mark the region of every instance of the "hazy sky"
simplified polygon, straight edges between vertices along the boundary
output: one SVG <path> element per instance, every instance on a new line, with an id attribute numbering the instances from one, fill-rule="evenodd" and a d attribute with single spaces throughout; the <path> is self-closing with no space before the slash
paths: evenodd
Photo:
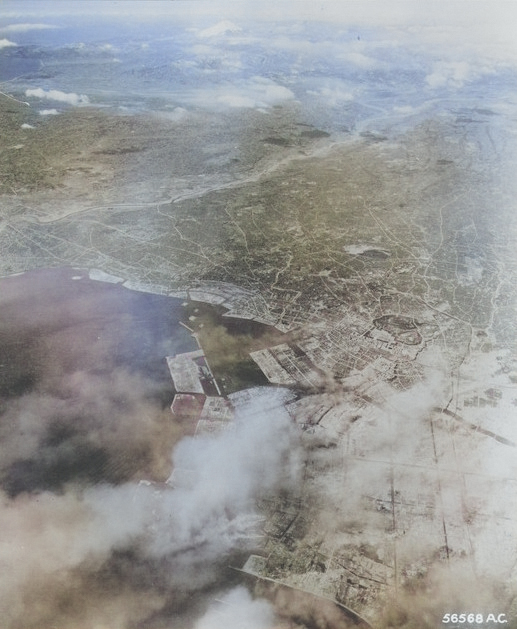
<path id="1" fill-rule="evenodd" d="M 76 14 L 136 16 L 140 19 L 168 16 L 174 19 L 186 19 L 194 23 L 205 24 L 212 19 L 216 21 L 223 19 L 240 21 L 253 20 L 316 20 L 352 26 L 388 27 L 412 31 L 418 38 L 419 42 L 439 45 L 456 43 L 476 46 L 491 55 L 517 62 L 517 39 L 514 34 L 517 21 L 517 1 L 461 0 L 362 1 L 358 0 L 281 0 L 273 2 L 260 2 L 248 0 L 114 0 L 93 1 L 89 0 L 77 0 L 72 3 L 62 0 L 35 1 L 31 0 L 0 0 L 0 19 L 54 19 L 63 14 Z"/>
<path id="2" fill-rule="evenodd" d="M 100 2 L 89 0 L 77 0 L 73 3 L 63 0 L 49 0 L 45 2 L 30 0 L 0 0 L 0 11 L 4 14 L 16 15 L 29 14 L 44 16 L 67 13 L 120 14 L 156 15 L 161 14 L 197 16 L 201 17 L 211 15 L 239 18 L 324 20 L 377 25 L 405 25 L 417 23 L 479 26 L 485 29 L 496 28 L 509 33 L 515 31 L 514 27 L 517 14 L 517 3 L 512 0 L 503 1 L 491 0 L 390 0 L 386 1 L 352 0 L 282 0 L 275 2 L 261 2 L 246 0 L 107 0 Z"/>

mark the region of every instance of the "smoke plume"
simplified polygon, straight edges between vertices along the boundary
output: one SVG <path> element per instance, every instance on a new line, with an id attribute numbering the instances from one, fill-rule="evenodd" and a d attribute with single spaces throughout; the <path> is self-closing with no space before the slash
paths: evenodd
<path id="1" fill-rule="evenodd" d="M 0 512 L 0 524 L 9 543 L 2 548 L 1 562 L 11 568 L 0 582 L 0 596 L 6 627 L 35 627 L 50 622 L 59 628 L 73 621 L 85 627 L 101 622 L 120 627 L 129 626 L 130 619 L 145 618 L 174 600 L 177 609 L 186 604 L 189 595 L 209 586 L 217 577 L 221 562 L 237 549 L 253 548 L 257 542 L 259 519 L 253 506 L 258 495 L 291 485 L 296 481 L 298 464 L 295 435 L 290 418 L 282 404 L 282 393 L 264 389 L 255 399 L 238 409 L 234 428 L 215 437 L 187 438 L 178 444 L 173 457 L 174 466 L 186 470 L 189 481 L 186 486 L 174 488 L 150 483 L 124 483 L 118 486 L 100 484 L 85 488 L 67 487 L 61 492 L 23 493 L 11 499 L 4 495 Z M 91 596 L 88 605 L 84 599 L 87 586 Z M 127 605 L 129 596 L 140 602 Z"/>

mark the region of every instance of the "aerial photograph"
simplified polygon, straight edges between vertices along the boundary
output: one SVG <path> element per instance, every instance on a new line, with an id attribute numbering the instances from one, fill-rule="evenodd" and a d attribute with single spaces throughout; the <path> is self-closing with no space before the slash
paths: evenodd
<path id="1" fill-rule="evenodd" d="M 0 0 L 0 629 L 517 629 L 517 3 L 494 0 L 76 0 Z"/>

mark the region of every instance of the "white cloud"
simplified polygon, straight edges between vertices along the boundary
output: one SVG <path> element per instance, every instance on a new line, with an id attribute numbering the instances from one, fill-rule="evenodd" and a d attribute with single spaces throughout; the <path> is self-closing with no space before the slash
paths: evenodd
<path id="1" fill-rule="evenodd" d="M 155 114 L 158 118 L 166 119 L 173 122 L 178 122 L 184 120 L 188 115 L 188 110 L 182 107 L 175 107 L 172 111 L 168 112 L 161 111 L 161 112 Z"/>
<path id="2" fill-rule="evenodd" d="M 344 84 L 340 81 L 329 81 L 324 85 L 316 89 L 307 90 L 308 95 L 316 96 L 324 100 L 327 105 L 336 106 L 346 102 L 352 101 L 354 98 L 353 92 Z"/>
<path id="3" fill-rule="evenodd" d="M 0 28 L 0 31 L 7 32 L 27 32 L 33 30 L 42 30 L 58 28 L 54 25 L 41 23 L 19 23 L 17 24 L 11 24 Z"/>
<path id="4" fill-rule="evenodd" d="M 50 90 L 46 91 L 41 88 L 36 88 L 34 89 L 27 89 L 24 94 L 28 97 L 33 97 L 67 103 L 75 106 L 88 104 L 90 99 L 85 95 L 79 95 L 75 93 L 67 93 L 57 90 Z"/>
<path id="5" fill-rule="evenodd" d="M 9 40 L 4 38 L 5 39 L 0 39 L 0 49 L 7 47 L 10 47 L 17 46 L 17 44 Z"/>
<path id="6" fill-rule="evenodd" d="M 184 104 L 204 109 L 249 108 L 264 110 L 278 103 L 294 99 L 295 95 L 291 90 L 271 80 L 258 76 L 247 79 L 238 80 L 231 82 L 219 83 L 209 87 L 191 90 L 176 95 Z"/>
<path id="7" fill-rule="evenodd" d="M 58 115 L 59 113 L 60 112 L 56 109 L 45 109 L 39 111 L 39 115 L 43 116 L 54 115 Z"/>
<path id="8" fill-rule="evenodd" d="M 222 35 L 226 35 L 228 33 L 236 33 L 241 31 L 241 28 L 232 22 L 226 20 L 218 23 L 213 26 L 200 31 L 197 35 L 201 38 L 208 38 Z"/>
<path id="9" fill-rule="evenodd" d="M 240 86 L 226 86 L 218 89 L 215 98 L 217 103 L 231 107 L 266 108 L 278 102 L 294 99 L 294 95 L 291 90 L 272 81 L 261 77 L 253 77 L 250 81 Z"/>
<path id="10" fill-rule="evenodd" d="M 492 73 L 493 69 L 488 66 L 473 65 L 463 61 L 451 61 L 449 62 L 442 62 L 435 65 L 432 72 L 426 76 L 426 82 L 430 88 L 434 89 L 443 87 L 454 88 L 460 88 L 467 82 L 478 78 L 483 75 Z"/>
<path id="11" fill-rule="evenodd" d="M 350 52 L 338 57 L 362 69 L 371 69 L 379 64 L 377 61 L 359 52 Z"/>
<path id="12" fill-rule="evenodd" d="M 452 87 L 461 87 L 469 77 L 470 73 L 468 64 L 464 62 L 451 62 L 449 63 L 442 63 L 437 65 L 432 73 L 426 76 L 426 82 L 431 88 L 435 88 L 447 86 Z"/>
<path id="13" fill-rule="evenodd" d="M 21 126 L 22 129 L 32 129 L 36 128 L 34 126 L 27 123 L 23 123 Z"/>
<path id="14" fill-rule="evenodd" d="M 190 50 L 191 53 L 197 56 L 214 56 L 219 53 L 217 49 L 209 45 L 203 44 L 198 44 L 191 47 Z"/>
<path id="15" fill-rule="evenodd" d="M 197 44 L 189 48 L 189 52 L 196 57 L 196 60 L 182 60 L 174 65 L 179 68 L 183 69 L 188 66 L 194 66 L 201 67 L 205 72 L 214 71 L 218 71 L 223 68 L 232 71 L 242 69 L 243 65 L 239 53 L 235 52 L 221 51 L 218 47 L 204 44 Z"/>
<path id="16" fill-rule="evenodd" d="M 230 107 L 235 108 L 246 108 L 263 107 L 264 105 L 257 103 L 254 99 L 244 95 L 233 92 L 220 93 L 216 99 L 217 103 Z"/>
<path id="17" fill-rule="evenodd" d="M 343 64 L 354 69 L 369 70 L 385 64 L 364 51 L 371 49 L 371 42 L 368 44 L 354 40 L 350 41 L 349 36 L 345 34 L 342 40 L 334 39 L 323 39 L 316 41 L 310 41 L 296 32 L 294 35 L 282 35 L 278 37 L 272 37 L 267 43 L 269 49 L 277 49 L 297 56 L 297 63 L 302 65 L 305 71 L 318 62 L 328 63 L 328 60 L 337 60 Z"/>

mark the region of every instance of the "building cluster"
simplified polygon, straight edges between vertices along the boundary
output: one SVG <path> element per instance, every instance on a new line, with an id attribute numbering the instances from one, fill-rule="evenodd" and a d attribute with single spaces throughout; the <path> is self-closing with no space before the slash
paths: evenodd
<path id="1" fill-rule="evenodd" d="M 272 384 L 318 388 L 330 377 L 338 381 L 348 376 L 362 374 L 363 378 L 370 377 L 377 381 L 391 382 L 396 389 L 408 389 L 421 380 L 422 372 L 415 360 L 425 346 L 425 341 L 413 332 L 409 342 L 405 335 L 402 340 L 387 330 L 378 328 L 356 315 L 343 319 L 324 330 L 316 330 L 309 336 L 299 340 L 295 343 L 282 343 L 272 347 L 253 352 L 250 355 Z"/>
<path id="2" fill-rule="evenodd" d="M 297 346 L 293 344 L 282 343 L 267 349 L 251 352 L 250 355 L 266 376 L 271 383 L 288 386 L 297 384 L 308 387 L 315 387 L 321 384 L 321 376 L 314 364 L 310 361 L 308 356 Z"/>
<path id="3" fill-rule="evenodd" d="M 288 391 L 282 402 L 294 421 L 308 437 L 307 475 L 316 474 L 320 448 L 329 448 L 338 457 L 342 447 L 346 449 L 352 468 L 370 464 L 372 435 L 379 425 L 378 408 L 388 408 L 395 391 L 412 388 L 424 378 L 418 357 L 437 328 L 433 322 L 428 329 L 406 317 L 389 315 L 373 322 L 360 314 L 352 312 L 336 321 L 306 326 L 306 336 L 295 338 L 292 334 L 286 341 L 249 354 L 273 385 L 297 390 L 296 394 Z M 320 515 L 321 505 L 306 494 L 292 494 L 260 499 L 259 509 L 263 516 L 256 534 L 262 537 L 261 553 L 250 555 L 241 570 L 251 576 L 332 600 L 366 617 L 381 597 L 390 596 L 396 580 L 410 578 L 410 572 L 396 575 L 395 542 L 379 546 L 357 543 L 358 533 L 347 533 L 328 541 L 306 540 L 312 521 Z M 176 392 L 171 408 L 174 416 L 194 422 L 196 436 L 206 436 L 233 429 L 236 409 L 252 400 L 258 389 L 246 389 L 223 397 L 208 364 L 204 351 L 200 349 L 166 358 Z M 374 460 L 380 474 L 374 487 L 361 497 L 361 504 L 367 500 L 366 511 L 403 540 L 407 530 L 441 531 L 434 500 L 421 492 L 414 495 L 411 483 L 394 468 L 391 460 Z M 495 386 L 464 400 L 466 405 L 490 408 L 501 403 L 502 392 Z M 355 491 L 354 478 L 346 476 L 344 466 L 327 479 L 344 491 Z M 192 479 L 189 469 L 175 469 L 167 482 L 174 487 L 188 487 Z M 330 377 L 337 380 L 342 376 L 347 395 L 336 397 L 327 385 Z M 206 301 L 207 296 L 193 291 L 188 296 Z M 311 394 L 299 396 L 302 389 Z M 336 515 L 330 508 L 327 515 Z M 495 436 L 485 430 L 483 434 Z"/>
<path id="4" fill-rule="evenodd" d="M 233 284 L 220 281 L 212 281 L 191 281 L 183 288 L 179 287 L 168 295 L 221 306 L 227 309 L 225 316 L 230 317 L 251 320 L 278 327 L 278 316 L 272 313 L 264 297 L 257 291 L 237 286 Z"/>

